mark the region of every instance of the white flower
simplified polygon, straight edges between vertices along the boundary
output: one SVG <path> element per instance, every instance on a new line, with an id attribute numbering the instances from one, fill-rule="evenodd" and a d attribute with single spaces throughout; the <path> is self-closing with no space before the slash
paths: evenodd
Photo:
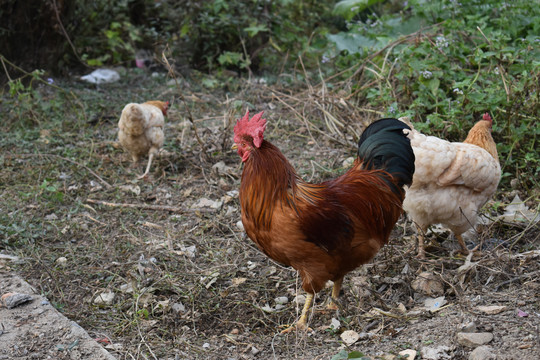
<path id="1" fill-rule="evenodd" d="M 425 79 L 429 79 L 432 78 L 432 72 L 428 71 L 427 69 L 426 71 L 422 71 L 421 74 Z"/>
<path id="2" fill-rule="evenodd" d="M 449 44 L 447 40 L 444 36 L 437 36 L 436 41 L 436 45 L 439 49 L 448 47 Z"/>
<path id="3" fill-rule="evenodd" d="M 454 90 L 453 88 L 453 93 L 461 95 L 463 95 L 463 91 L 461 89 L 457 88 L 455 88 Z"/>

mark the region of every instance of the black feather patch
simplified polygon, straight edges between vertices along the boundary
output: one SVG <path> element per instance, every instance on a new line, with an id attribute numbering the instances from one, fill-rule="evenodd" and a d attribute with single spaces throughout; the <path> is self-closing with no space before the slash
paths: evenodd
<path id="1" fill-rule="evenodd" d="M 409 140 L 403 132 L 404 129 L 411 130 L 409 126 L 399 120 L 392 118 L 384 118 L 373 123 L 365 129 L 360 138 L 358 145 L 358 157 L 363 163 L 363 168 L 371 170 L 376 169 L 382 169 L 389 173 L 396 179 L 399 187 L 411 184 L 415 168 L 414 164 L 415 156 Z"/>

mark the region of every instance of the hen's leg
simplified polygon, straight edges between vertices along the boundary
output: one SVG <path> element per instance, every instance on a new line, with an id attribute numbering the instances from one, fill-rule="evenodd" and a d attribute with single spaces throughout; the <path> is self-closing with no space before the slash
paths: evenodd
<path id="1" fill-rule="evenodd" d="M 142 179 L 146 177 L 148 174 L 150 170 L 151 164 L 154 156 L 154 152 L 152 151 L 150 151 L 149 156 L 149 158 L 147 166 L 145 171 L 142 175 L 138 177 L 138 179 Z"/>
<path id="2" fill-rule="evenodd" d="M 460 233 L 460 235 L 455 234 L 456 237 L 461 248 L 461 253 L 465 254 L 466 256 L 470 252 L 466 246 L 466 245 Z M 479 247 L 477 246 L 476 248 L 471 250 L 473 252 Z"/>
<path id="3" fill-rule="evenodd" d="M 288 333 L 296 329 L 303 330 L 310 330 L 307 326 L 308 311 L 309 311 L 313 302 L 314 294 L 310 293 L 307 293 L 305 303 L 300 317 L 296 324 L 291 326 L 287 328 L 281 332 L 283 334 Z"/>
<path id="4" fill-rule="evenodd" d="M 339 308 L 339 303 L 338 299 L 340 294 L 341 286 L 342 288 L 343 277 L 335 281 L 332 290 L 331 297 L 330 301 L 327 306 L 327 309 L 332 310 L 338 310 Z"/>
<path id="5" fill-rule="evenodd" d="M 425 259 L 425 250 L 424 239 L 424 235 L 427 230 L 427 228 L 422 228 L 424 227 L 417 226 L 418 232 L 417 236 L 418 242 L 418 253 L 417 258 L 421 259 Z"/>

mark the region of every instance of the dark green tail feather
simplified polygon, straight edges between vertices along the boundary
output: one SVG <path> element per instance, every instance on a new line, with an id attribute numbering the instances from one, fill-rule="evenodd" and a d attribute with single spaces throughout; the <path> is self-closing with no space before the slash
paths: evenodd
<path id="1" fill-rule="evenodd" d="M 360 138 L 358 145 L 358 156 L 363 162 L 363 168 L 370 170 L 377 169 L 383 169 L 389 173 L 398 180 L 397 183 L 401 189 L 405 185 L 411 185 L 415 167 L 415 156 L 409 140 L 403 132 L 403 129 L 411 130 L 409 126 L 399 120 L 392 118 L 384 118 L 373 123 L 365 129 Z"/>

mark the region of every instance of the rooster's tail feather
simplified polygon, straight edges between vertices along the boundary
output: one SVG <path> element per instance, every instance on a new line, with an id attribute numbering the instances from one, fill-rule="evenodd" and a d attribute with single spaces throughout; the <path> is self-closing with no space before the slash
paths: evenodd
<path id="1" fill-rule="evenodd" d="M 360 138 L 358 145 L 358 156 L 362 163 L 362 168 L 370 170 L 377 169 L 381 169 L 391 174 L 396 181 L 397 185 L 401 188 L 405 185 L 411 185 L 415 167 L 415 156 L 409 140 L 402 130 L 406 129 L 411 130 L 410 127 L 401 121 L 393 118 L 384 118 L 373 123 L 365 129 Z"/>

